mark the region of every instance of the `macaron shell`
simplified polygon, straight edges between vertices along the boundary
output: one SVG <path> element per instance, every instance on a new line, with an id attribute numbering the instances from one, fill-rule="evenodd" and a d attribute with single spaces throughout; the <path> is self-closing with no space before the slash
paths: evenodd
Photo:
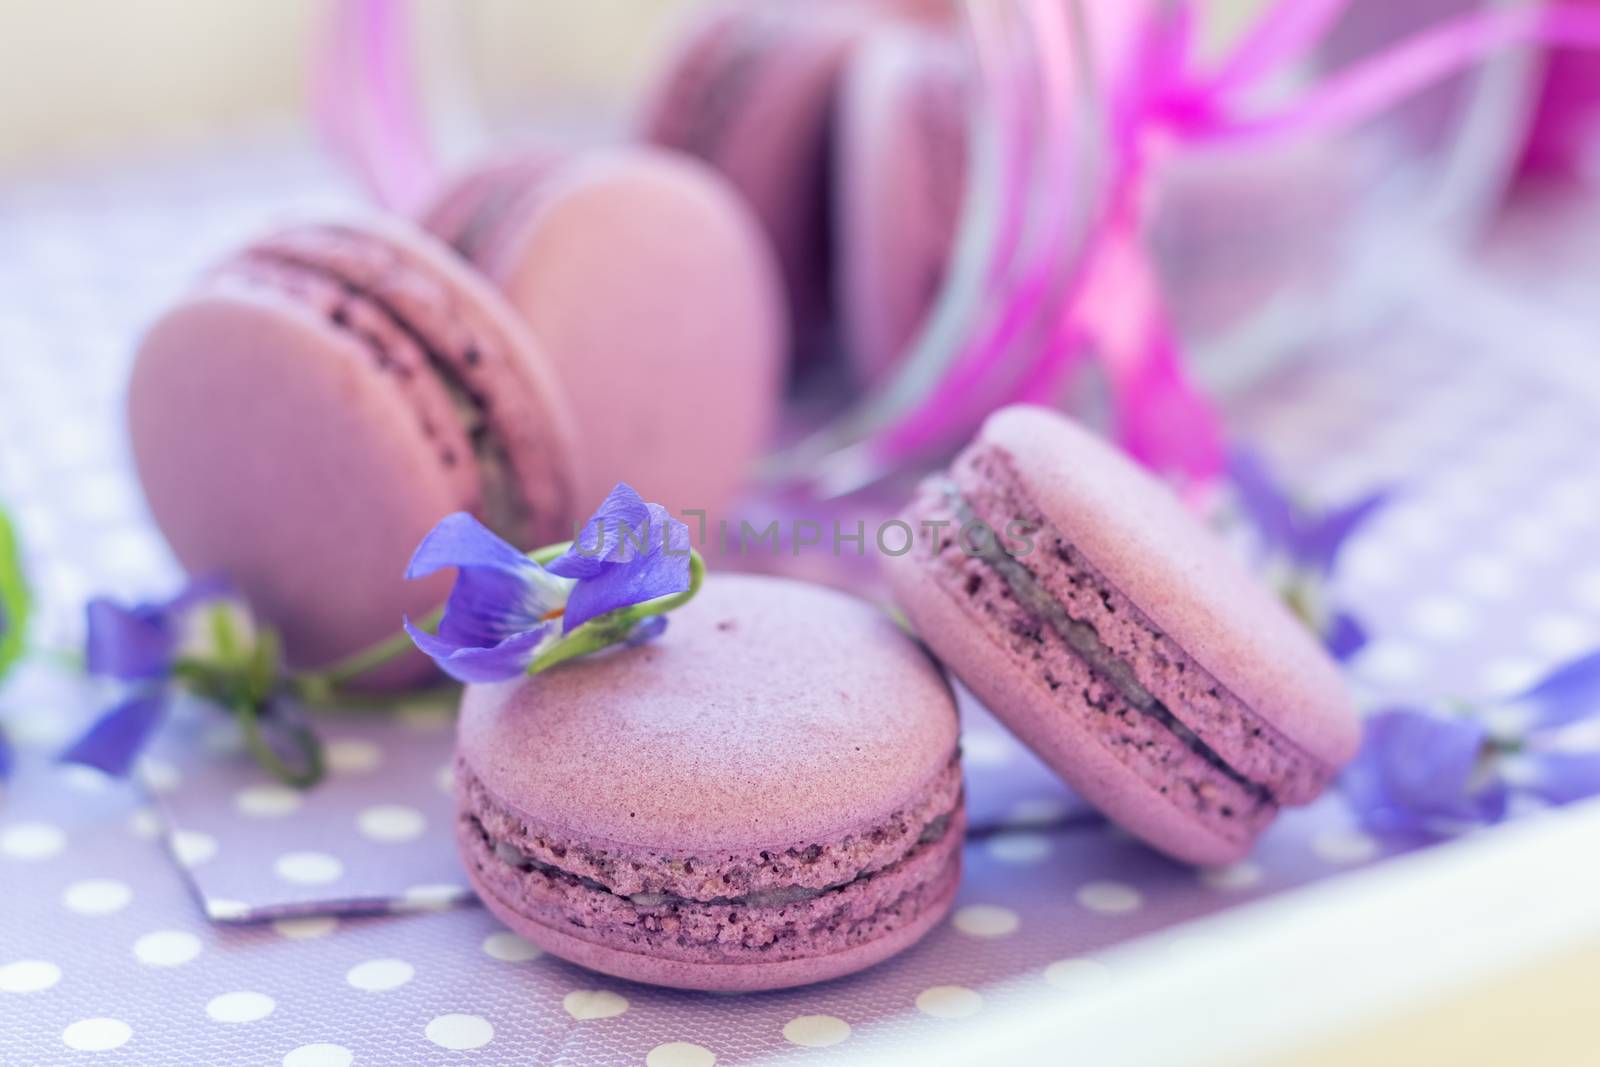
<path id="1" fill-rule="evenodd" d="M 877 18 L 872 5 L 737 3 L 717 5 L 689 25 L 647 96 L 639 127 L 644 140 L 699 156 L 722 172 L 751 206 L 776 250 L 797 322 L 804 322 L 826 303 L 826 164 L 834 90 L 850 50 Z"/>
<path id="2" fill-rule="evenodd" d="M 880 382 L 915 338 L 924 318 L 938 296 L 960 213 L 966 150 L 963 55 L 955 42 L 943 35 L 906 28 L 875 33 L 853 54 L 841 87 L 836 128 L 835 191 L 836 302 L 842 318 L 847 350 L 860 378 L 869 385 Z"/>
<path id="3" fill-rule="evenodd" d="M 1055 411 L 1019 405 L 999 411 L 987 420 L 978 438 L 1005 450 L 1037 506 L 1065 540 L 1076 546 L 1100 573 L 1212 676 L 1310 756 L 1332 767 L 1352 759 L 1360 740 L 1360 726 L 1338 668 L 1303 626 L 1162 484 L 1112 446 Z"/>
<path id="4" fill-rule="evenodd" d="M 723 992 L 751 992 L 792 987 L 824 981 L 860 971 L 900 953 L 925 936 L 949 913 L 960 881 L 953 877 L 944 893 L 903 926 L 875 939 L 835 953 L 776 962 L 723 964 L 661 959 L 577 938 L 554 927 L 530 921 L 490 894 L 480 894 L 487 909 L 509 928 L 558 957 L 602 973 L 631 980 L 675 988 Z"/>
<path id="5" fill-rule="evenodd" d="M 715 574 L 691 603 L 673 614 L 665 635 L 645 645 L 578 660 L 526 681 L 469 687 L 462 700 L 457 752 L 499 800 L 546 824 L 619 844 L 685 851 L 801 846 L 842 837 L 913 803 L 948 766 L 957 745 L 957 724 L 952 696 L 941 674 L 920 648 L 878 609 L 843 593 L 779 579 Z"/>
<path id="6" fill-rule="evenodd" d="M 695 160 L 648 148 L 589 152 L 552 170 L 493 244 L 492 255 L 479 263 L 540 339 L 569 398 L 578 440 L 578 497 L 585 509 L 598 504 L 619 480 L 675 512 L 701 508 L 713 523 L 724 516 L 773 432 L 781 396 L 786 327 L 776 268 L 751 215 L 719 177 Z"/>
<path id="7" fill-rule="evenodd" d="M 413 583 L 402 580 L 405 563 L 427 530 L 443 516 L 470 504 L 457 473 L 441 465 L 433 443 L 418 432 L 415 410 L 392 380 L 372 371 L 370 353 L 312 313 L 270 298 L 233 294 L 202 296 L 184 302 L 156 323 L 142 344 L 129 389 L 129 420 L 134 456 L 151 512 L 189 574 L 225 573 L 265 618 L 281 626 L 290 663 L 299 667 L 324 663 L 395 631 L 403 615 L 428 612 L 449 591 L 447 575 Z"/>
<path id="8" fill-rule="evenodd" d="M 960 602 L 927 574 L 915 553 L 885 559 L 886 574 L 897 602 L 912 621 L 918 634 L 935 650 L 948 668 L 1027 746 L 1068 781 L 1087 802 L 1148 843 L 1185 862 L 1209 865 L 1233 862 L 1249 852 L 1249 841 L 1228 840 L 1163 796 L 1109 750 L 1100 735 L 1082 726 L 1059 705 L 1060 698 L 1039 675 L 1022 670 L 999 644 L 988 638 Z"/>

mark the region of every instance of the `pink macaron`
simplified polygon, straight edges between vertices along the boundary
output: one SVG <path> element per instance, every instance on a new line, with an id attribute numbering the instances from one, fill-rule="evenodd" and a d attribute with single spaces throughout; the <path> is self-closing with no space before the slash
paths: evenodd
<path id="1" fill-rule="evenodd" d="M 698 508 L 712 517 L 724 517 L 774 430 L 781 396 L 787 329 L 776 265 L 750 212 L 724 180 L 696 159 L 656 149 L 619 147 L 574 153 L 533 152 L 492 160 L 449 183 L 423 217 L 424 226 L 454 246 L 502 291 L 538 339 L 570 401 L 577 442 L 578 498 L 589 508 L 621 480 L 677 513 Z"/>
<path id="2" fill-rule="evenodd" d="M 575 661 L 531 678 L 467 689 L 461 707 L 457 761 L 458 841 L 470 881 L 489 909 L 516 932 L 559 957 L 622 978 L 689 989 L 744 991 L 794 986 L 853 973 L 899 952 L 919 939 L 947 913 L 958 881 L 964 820 L 954 699 L 938 668 L 886 615 L 847 594 L 780 578 L 713 575 L 657 641 Z"/>
<path id="3" fill-rule="evenodd" d="M 950 34 L 908 27 L 886 29 L 871 36 L 852 56 L 840 92 L 834 156 L 834 228 L 836 300 L 846 351 L 863 384 L 880 384 L 914 340 L 940 292 L 962 207 L 967 155 L 968 58 L 959 41 Z"/>
<path id="4" fill-rule="evenodd" d="M 423 615 L 446 597 L 448 578 L 407 583 L 405 563 L 429 529 L 450 512 L 469 510 L 516 544 L 531 546 L 566 539 L 578 514 L 567 402 L 538 349 L 501 297 L 427 235 L 398 223 L 304 225 L 255 241 L 220 264 L 148 330 L 135 357 L 128 402 L 133 453 L 150 511 L 189 573 L 224 572 L 284 637 L 287 659 L 295 666 L 318 666 L 395 633 L 404 614 Z"/>
<path id="5" fill-rule="evenodd" d="M 797 324 L 803 327 L 815 320 L 827 301 L 827 163 L 834 98 L 838 80 L 851 49 L 879 19 L 878 5 L 862 3 L 784 3 L 739 1 L 712 5 L 688 24 L 645 96 L 640 122 L 641 136 L 648 141 L 696 155 L 724 173 L 753 208 L 778 255 Z"/>
<path id="6" fill-rule="evenodd" d="M 1359 724 L 1337 668 L 1305 629 L 1164 486 L 1113 448 L 1056 412 L 1015 406 L 995 413 L 948 470 L 924 482 L 904 517 L 920 534 L 912 551 L 886 561 L 895 597 L 932 649 L 1012 731 L 1110 819 L 1172 857 L 1199 864 L 1221 864 L 1242 858 L 1282 806 L 1305 804 L 1318 796 L 1357 751 Z"/>

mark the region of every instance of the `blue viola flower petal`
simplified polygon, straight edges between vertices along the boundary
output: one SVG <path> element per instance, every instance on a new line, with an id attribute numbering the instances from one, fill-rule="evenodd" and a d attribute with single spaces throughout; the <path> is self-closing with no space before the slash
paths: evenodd
<path id="1" fill-rule="evenodd" d="M 65 761 L 93 766 L 110 775 L 121 777 L 127 773 L 164 714 L 166 695 L 163 691 L 148 689 L 131 697 L 107 711 L 60 757 Z"/>
<path id="2" fill-rule="evenodd" d="M 1435 715 L 1413 709 L 1393 709 L 1371 716 L 1365 723 L 1362 748 L 1341 778 L 1341 788 L 1365 823 L 1381 831 L 1420 830 L 1444 822 L 1495 822 L 1505 815 L 1506 791 L 1502 781 L 1482 773 L 1488 735 L 1483 724 L 1477 720 Z"/>
<path id="3" fill-rule="evenodd" d="M 1553 804 L 1565 804 L 1600 794 L 1600 752 L 1541 751 L 1527 755 L 1530 776 L 1525 783 L 1519 783 L 1519 787 Z"/>
<path id="4" fill-rule="evenodd" d="M 14 767 L 14 751 L 4 730 L 0 728 L 0 781 L 7 779 L 10 775 Z"/>
<path id="5" fill-rule="evenodd" d="M 426 633 L 407 619 L 404 623 L 405 630 L 419 649 L 431 658 L 449 676 L 464 683 L 482 683 L 506 680 L 523 674 L 541 645 L 555 634 L 554 623 L 546 623 L 532 629 L 510 635 L 493 644 L 484 646 L 463 645 L 444 637 Z"/>
<path id="6" fill-rule="evenodd" d="M 1369 517 L 1388 502 L 1388 493 L 1376 492 L 1363 498 L 1333 510 L 1318 518 L 1302 515 L 1290 544 L 1286 546 L 1296 559 L 1324 574 L 1331 573 L 1344 546 L 1349 539 Z"/>
<path id="7" fill-rule="evenodd" d="M 598 532 L 606 548 L 605 554 L 597 558 L 572 557 L 574 550 L 552 562 L 551 569 L 558 573 L 583 573 L 569 599 L 563 623 L 565 632 L 607 612 L 686 591 L 690 584 L 690 538 L 687 526 L 676 520 L 659 504 L 646 504 L 643 519 L 631 528 L 618 527 Z M 619 484 L 618 491 L 625 490 L 635 498 L 631 489 Z M 617 490 L 608 501 L 618 496 Z"/>
<path id="8" fill-rule="evenodd" d="M 1514 702 L 1529 707 L 1532 714 L 1531 726 L 1545 729 L 1558 728 L 1600 714 L 1600 650 L 1584 656 L 1557 669 L 1516 698 Z"/>
<path id="9" fill-rule="evenodd" d="M 539 628 L 564 610 L 572 582 L 549 573 L 466 513 L 456 513 L 443 520 L 422 542 L 407 568 L 406 578 L 421 578 L 447 567 L 457 567 L 459 572 L 451 591 L 437 637 L 457 648 L 496 648 L 511 637 Z"/>
<path id="10" fill-rule="evenodd" d="M 1368 635 L 1366 629 L 1355 616 L 1340 611 L 1332 617 L 1323 636 L 1324 645 L 1330 654 L 1341 662 L 1348 660 L 1368 643 Z"/>
<path id="11" fill-rule="evenodd" d="M 603 573 L 609 563 L 625 562 L 634 554 L 641 554 L 650 547 L 641 535 L 650 532 L 651 508 L 630 485 L 620 481 L 587 521 L 565 553 L 550 563 L 549 569 L 554 573 L 575 579 L 588 579 Z"/>
<path id="12" fill-rule="evenodd" d="M 86 668 L 91 673 L 131 681 L 163 677 L 171 668 L 176 638 L 166 613 L 160 606 L 144 605 L 127 608 L 105 598 L 95 598 L 87 604 Z"/>
<path id="13" fill-rule="evenodd" d="M 198 608 L 221 599 L 238 601 L 232 586 L 221 576 L 209 575 L 194 579 L 169 601 L 125 607 L 105 598 L 95 598 L 87 604 L 86 665 L 88 672 L 127 681 L 141 681 L 159 678 L 169 673 L 183 637 L 187 618 Z"/>
<path id="14" fill-rule="evenodd" d="M 1287 546 L 1294 537 L 1295 519 L 1293 506 L 1277 486 L 1259 455 L 1250 450 L 1238 449 L 1230 457 L 1228 469 L 1230 479 L 1237 492 L 1240 505 L 1246 516 L 1267 544 L 1273 546 Z"/>
<path id="15" fill-rule="evenodd" d="M 633 626 L 625 642 L 632 647 L 642 645 L 660 636 L 668 627 L 668 618 L 664 615 L 655 615 L 640 620 Z"/>

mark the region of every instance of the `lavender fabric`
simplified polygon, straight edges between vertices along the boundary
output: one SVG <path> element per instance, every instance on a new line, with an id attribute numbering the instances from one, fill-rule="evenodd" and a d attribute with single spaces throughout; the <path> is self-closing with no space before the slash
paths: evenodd
<path id="1" fill-rule="evenodd" d="M 36 659 L 0 695 L 0 723 L 18 747 L 18 770 L 0 798 L 0 1063 L 98 1062 L 335 1065 L 532 1062 L 593 1067 L 647 1063 L 835 1063 L 986 1024 L 997 1007 L 1025 1003 L 1053 1013 L 1072 981 L 1140 982 L 1141 974 L 1079 963 L 1141 934 L 1187 952 L 1186 921 L 1253 903 L 1420 846 L 1418 837 L 1361 831 L 1338 796 L 1284 817 L 1246 864 L 1198 873 L 1163 860 L 1092 817 L 978 708 L 965 703 L 964 750 L 973 827 L 957 909 L 923 944 L 877 969 L 814 988 L 744 997 L 692 995 L 615 982 L 538 954 L 462 898 L 460 866 L 447 842 L 449 721 L 420 708 L 389 722 L 353 713 L 318 722 L 335 755 L 327 783 L 292 801 L 233 750 L 224 719 L 180 706 L 136 782 L 117 782 L 54 761 L 111 695 Z M 1411 706 L 1453 695 L 1484 700 L 1525 692 L 1551 667 L 1600 644 L 1600 473 L 1592 464 L 1593 407 L 1527 353 L 1522 322 L 1475 321 L 1471 301 L 1447 298 L 1336 359 L 1304 361 L 1241 396 L 1229 419 L 1317 502 L 1348 500 L 1378 485 L 1405 483 L 1409 490 L 1364 524 L 1341 553 L 1336 593 L 1373 631 L 1348 667 L 1367 707 Z M 129 337 L 218 250 L 269 216 L 337 208 L 336 184 L 305 151 L 277 144 L 236 146 L 223 156 L 11 187 L 0 204 L 0 350 L 27 358 L 0 358 L 0 432 L 31 447 L 0 450 L 0 496 L 14 508 L 38 590 L 38 641 L 50 647 L 79 647 L 84 600 L 100 592 L 130 603 L 174 589 L 180 578 L 143 514 L 117 426 Z M 870 568 L 806 552 L 791 565 L 871 595 Z"/>

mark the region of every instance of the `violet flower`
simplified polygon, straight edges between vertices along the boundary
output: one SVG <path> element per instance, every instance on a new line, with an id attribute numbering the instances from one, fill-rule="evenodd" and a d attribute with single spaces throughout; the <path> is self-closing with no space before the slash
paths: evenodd
<path id="1" fill-rule="evenodd" d="M 1296 503 L 1277 485 L 1263 461 L 1251 451 L 1237 450 L 1230 459 L 1229 472 L 1242 513 L 1255 532 L 1267 577 L 1292 611 L 1317 634 L 1331 654 L 1341 661 L 1349 658 L 1367 643 L 1367 633 L 1358 618 L 1327 603 L 1326 590 L 1342 549 L 1359 526 L 1386 502 L 1387 494 L 1381 491 L 1366 495 L 1346 505 L 1319 513 Z"/>
<path id="2" fill-rule="evenodd" d="M 1341 779 L 1342 789 L 1366 825 L 1381 832 L 1447 833 L 1465 826 L 1497 823 L 1507 816 L 1512 799 L 1530 798 L 1557 806 L 1600 793 L 1600 747 L 1574 748 L 1570 728 L 1585 720 L 1600 722 L 1600 651 L 1562 666 L 1518 696 L 1481 706 L 1462 706 L 1439 711 L 1395 707 L 1368 718 L 1362 748 Z"/>
<path id="3" fill-rule="evenodd" d="M 542 670 L 559 662 L 621 642 L 636 643 L 653 638 L 665 629 L 664 613 L 682 604 L 697 588 L 702 565 L 690 548 L 688 529 L 658 504 L 645 503 L 631 487 L 619 482 L 572 542 L 524 555 L 465 513 L 448 516 L 422 541 L 407 570 L 407 578 L 422 578 L 448 566 L 459 570 L 435 634 L 406 619 L 405 627 L 415 644 L 453 678 L 470 683 L 497 681 Z"/>
<path id="4" fill-rule="evenodd" d="M 89 765 L 115 776 L 125 776 L 164 718 L 169 702 L 181 693 L 188 692 L 239 716 L 249 745 L 263 765 L 286 781 L 305 785 L 321 775 L 320 749 L 306 727 L 284 701 L 280 683 L 276 633 L 256 625 L 244 603 L 223 579 L 203 578 L 192 582 L 170 601 L 125 607 L 102 597 L 87 605 L 86 667 L 89 672 L 123 683 L 124 698 L 103 713 L 63 755 L 65 761 Z M 290 752 L 298 757 L 291 766 Z"/>

